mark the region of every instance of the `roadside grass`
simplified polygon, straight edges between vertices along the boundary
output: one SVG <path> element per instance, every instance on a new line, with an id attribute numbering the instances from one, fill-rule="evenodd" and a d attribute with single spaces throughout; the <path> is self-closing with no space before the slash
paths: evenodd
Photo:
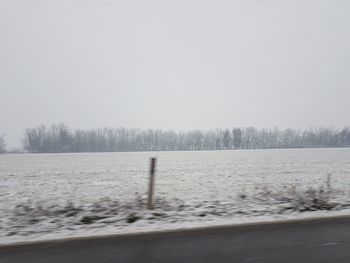
<path id="1" fill-rule="evenodd" d="M 288 186 L 279 191 L 273 191 L 266 186 L 256 187 L 255 192 L 248 193 L 244 190 L 234 198 L 227 200 L 201 201 L 185 201 L 178 199 L 168 199 L 160 197 L 155 198 L 155 210 L 146 210 L 147 198 L 138 194 L 133 200 L 125 201 L 104 198 L 92 203 L 80 204 L 69 202 L 63 205 L 27 202 L 18 205 L 5 213 L 4 217 L 0 219 L 0 236 L 23 235 L 29 235 L 43 232 L 48 233 L 65 229 L 72 230 L 93 227 L 101 227 L 109 225 L 120 227 L 127 227 L 141 221 L 143 225 L 159 222 L 172 223 L 191 222 L 203 220 L 214 220 L 221 217 L 228 218 L 249 217 L 279 215 L 317 211 L 329 211 L 350 208 L 350 197 L 343 192 L 332 187 L 330 174 L 322 185 L 305 189 L 299 189 L 294 186 Z"/>

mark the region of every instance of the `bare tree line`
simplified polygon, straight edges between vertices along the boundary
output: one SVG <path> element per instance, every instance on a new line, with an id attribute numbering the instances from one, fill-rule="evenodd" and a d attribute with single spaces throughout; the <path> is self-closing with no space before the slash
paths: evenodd
<path id="1" fill-rule="evenodd" d="M 285 148 L 303 148 L 350 147 L 350 128 L 346 128 L 339 130 L 331 128 L 320 128 L 305 130 L 285 129 L 281 130 L 277 128 L 271 129 L 257 129 L 253 127 L 244 128 L 222 129 L 218 129 L 206 131 L 196 130 L 184 132 L 166 131 L 154 129 L 143 130 L 139 129 L 113 128 L 103 128 L 84 130 L 80 129 L 73 131 L 63 124 L 57 124 L 48 128 L 44 126 L 26 129 L 24 133 L 23 147 L 26 151 L 36 153 L 65 152 L 112 152 L 135 151 L 153 151 L 208 150 L 241 149 L 262 149 Z"/>

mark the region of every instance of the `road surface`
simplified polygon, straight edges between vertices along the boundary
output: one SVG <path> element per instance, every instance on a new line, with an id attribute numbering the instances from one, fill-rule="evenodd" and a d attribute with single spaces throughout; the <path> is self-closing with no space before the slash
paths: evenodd
<path id="1" fill-rule="evenodd" d="M 96 238 L 79 240 L 70 240 L 50 242 L 45 242 L 27 245 L 0 247 L 0 263 L 39 263 L 43 262 L 56 263 L 68 263 L 72 262 L 83 263 L 117 263 L 128 262 L 132 263 L 147 262 L 158 263 L 162 262 L 191 263 L 199 262 L 203 263 L 216 262 L 262 262 L 266 263 L 283 262 L 304 263 L 302 262 L 315 263 L 329 262 L 336 263 L 350 263 L 350 218 L 339 218 L 312 221 L 258 225 L 238 227 L 225 227 L 191 231 L 139 235 L 133 236 Z"/>

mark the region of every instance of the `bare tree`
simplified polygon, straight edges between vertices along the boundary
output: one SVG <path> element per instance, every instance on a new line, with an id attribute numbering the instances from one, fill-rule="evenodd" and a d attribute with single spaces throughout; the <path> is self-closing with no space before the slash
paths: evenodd
<path id="1" fill-rule="evenodd" d="M 233 133 L 233 144 L 235 149 L 240 149 L 242 146 L 242 134 L 241 129 L 236 129 L 238 128 L 234 129 L 232 133 Z"/>
<path id="2" fill-rule="evenodd" d="M 230 132 L 228 129 L 224 131 L 223 134 L 223 143 L 224 149 L 231 149 L 232 147 L 232 141 L 230 133 Z"/>
<path id="3" fill-rule="evenodd" d="M 0 154 L 5 153 L 6 151 L 6 145 L 4 137 L 5 137 L 4 135 L 0 135 Z"/>

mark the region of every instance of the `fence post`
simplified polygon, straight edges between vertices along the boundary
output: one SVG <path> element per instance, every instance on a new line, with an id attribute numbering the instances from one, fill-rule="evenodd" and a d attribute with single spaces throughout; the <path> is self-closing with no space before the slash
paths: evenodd
<path id="1" fill-rule="evenodd" d="M 154 192 L 154 182 L 156 163 L 156 159 L 157 158 L 153 157 L 150 159 L 150 163 L 149 180 L 148 198 L 147 207 L 148 209 L 153 210 L 154 208 L 154 202 L 153 198 Z"/>

